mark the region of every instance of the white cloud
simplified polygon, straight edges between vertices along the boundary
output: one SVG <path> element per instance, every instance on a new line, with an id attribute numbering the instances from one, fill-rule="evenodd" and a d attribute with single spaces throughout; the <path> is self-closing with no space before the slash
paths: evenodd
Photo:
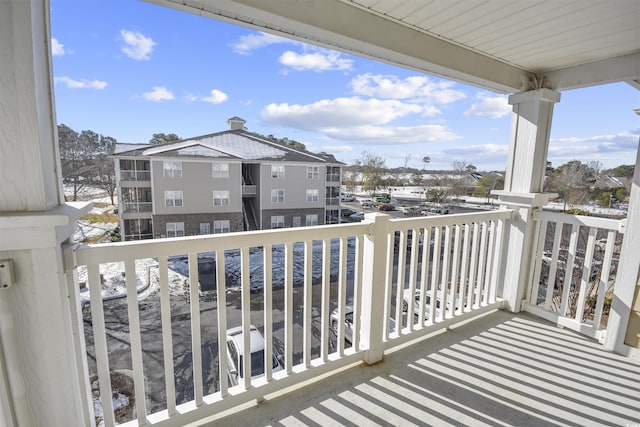
<path id="1" fill-rule="evenodd" d="M 143 93 L 142 97 L 147 100 L 157 102 L 168 100 L 173 100 L 174 96 L 171 92 L 164 87 L 158 86 L 153 87 L 151 92 Z"/>
<path id="2" fill-rule="evenodd" d="M 352 89 L 356 94 L 389 99 L 418 99 L 435 104 L 446 104 L 455 102 L 467 96 L 461 91 L 453 89 L 456 83 L 444 81 L 433 81 L 426 77 L 422 76 L 411 76 L 403 79 L 390 75 L 377 75 L 366 73 L 353 78 L 350 83 Z"/>
<path id="3" fill-rule="evenodd" d="M 350 98 L 338 98 L 330 100 L 322 100 L 308 105 L 286 104 L 269 104 L 261 112 L 261 118 L 270 124 L 274 124 L 309 130 L 319 130 L 336 127 L 348 127 L 362 125 L 378 125 L 387 123 L 395 119 L 411 114 L 423 113 L 423 108 L 418 105 L 404 103 L 394 100 L 378 100 L 374 99 L 366 100 L 356 97 Z"/>
<path id="4" fill-rule="evenodd" d="M 313 71 L 317 72 L 330 71 L 343 71 L 352 69 L 353 60 L 342 58 L 340 53 L 323 50 L 322 52 L 308 53 L 299 54 L 291 51 L 287 51 L 280 56 L 279 61 L 281 64 L 299 71 Z"/>
<path id="5" fill-rule="evenodd" d="M 210 103 L 213 104 L 219 104 L 224 102 L 228 100 L 228 95 L 220 90 L 214 89 L 210 91 L 209 96 L 197 96 L 190 93 L 186 94 L 184 98 L 186 102 L 193 102 L 197 101 Z"/>
<path id="6" fill-rule="evenodd" d="M 340 146 L 324 146 L 323 145 L 322 150 L 329 153 L 342 152 L 350 152 L 354 149 L 352 148 L 354 147 L 346 145 L 342 145 Z"/>
<path id="7" fill-rule="evenodd" d="M 332 139 L 374 144 L 401 144 L 419 142 L 429 142 L 448 141 L 459 139 L 458 135 L 448 129 L 444 125 L 436 124 L 413 126 L 383 126 L 396 119 L 413 114 L 420 114 L 424 112 L 425 108 L 419 105 L 392 100 L 363 99 L 356 97 L 317 101 L 316 103 L 306 105 L 272 104 L 266 106 L 261 112 L 261 118 L 268 124 L 295 128 L 307 131 L 320 132 Z"/>
<path id="8" fill-rule="evenodd" d="M 254 50 L 274 44 L 290 43 L 293 44 L 300 44 L 300 43 L 289 39 L 266 33 L 260 32 L 243 36 L 242 36 L 235 42 L 230 45 L 235 52 L 242 55 L 249 55 Z"/>
<path id="9" fill-rule="evenodd" d="M 85 79 L 81 80 L 75 80 L 65 76 L 60 77 L 54 77 L 54 83 L 58 83 L 65 84 L 67 88 L 74 89 L 104 89 L 107 85 L 107 83 L 103 81 L 95 80 L 90 81 Z"/>
<path id="10" fill-rule="evenodd" d="M 120 33 L 124 45 L 121 46 L 121 51 L 130 58 L 137 60 L 149 60 L 154 46 L 156 44 L 150 37 L 146 37 L 141 33 L 122 29 Z"/>
<path id="11" fill-rule="evenodd" d="M 52 55 L 55 56 L 61 56 L 65 54 L 65 50 L 64 45 L 60 43 L 57 39 L 53 38 L 51 39 L 51 43 Z"/>
<path id="12" fill-rule="evenodd" d="M 200 101 L 206 102 L 214 104 L 219 104 L 224 102 L 228 99 L 228 95 L 220 90 L 214 89 L 210 91 L 210 96 L 200 98 Z"/>
<path id="13" fill-rule="evenodd" d="M 509 149 L 508 145 L 492 144 L 482 144 L 480 145 L 475 145 L 455 147 L 443 150 L 443 153 L 450 158 L 452 157 L 466 160 L 482 168 L 490 164 L 490 168 L 496 167 L 503 168 L 507 160 Z"/>
<path id="14" fill-rule="evenodd" d="M 464 114 L 465 117 L 487 117 L 497 119 L 505 116 L 511 113 L 512 109 L 508 103 L 508 99 L 506 95 L 491 95 L 484 93 L 479 93 L 477 97 L 479 101 L 471 106 Z"/>

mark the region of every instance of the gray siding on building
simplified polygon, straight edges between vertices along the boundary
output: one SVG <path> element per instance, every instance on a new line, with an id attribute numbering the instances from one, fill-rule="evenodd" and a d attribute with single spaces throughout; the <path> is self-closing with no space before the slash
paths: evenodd
<path id="1" fill-rule="evenodd" d="M 182 178 L 164 177 L 163 172 L 163 159 L 153 160 L 152 161 L 153 185 L 154 215 L 179 215 L 199 213 L 242 213 L 241 186 L 241 164 L 237 162 L 233 163 L 229 162 L 229 178 L 213 178 L 212 167 L 214 161 L 202 161 L 182 160 Z M 164 191 L 183 191 L 183 205 L 179 207 L 165 207 Z M 213 191 L 229 191 L 229 205 L 223 206 L 213 206 Z"/>
<path id="2" fill-rule="evenodd" d="M 308 209 L 317 208 L 324 209 L 325 189 L 325 178 L 326 170 L 325 166 L 317 163 L 308 164 L 302 164 L 280 163 L 264 163 L 261 167 L 261 185 L 260 189 L 261 195 L 261 206 L 263 211 L 275 209 L 279 210 L 284 209 Z M 272 203 L 271 198 L 271 189 L 285 189 L 285 199 L 284 203 Z M 285 165 L 285 178 L 272 178 L 271 171 L 271 165 Z M 319 166 L 319 173 L 317 179 L 307 179 L 307 166 Z M 314 189 L 318 191 L 318 198 L 317 202 L 306 202 L 306 193 L 307 189 Z M 269 228 L 269 223 L 263 223 L 263 228 Z"/>

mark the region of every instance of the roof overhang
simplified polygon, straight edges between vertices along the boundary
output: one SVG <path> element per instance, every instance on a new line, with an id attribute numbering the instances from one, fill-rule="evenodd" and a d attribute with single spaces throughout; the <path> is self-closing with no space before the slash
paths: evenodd
<path id="1" fill-rule="evenodd" d="M 623 81 L 638 87 L 640 80 L 640 2 L 633 0 L 621 0 L 613 5 L 607 2 L 587 0 L 565 2 L 524 0 L 516 2 L 468 2 L 445 0 L 320 0 L 308 1 L 286 0 L 147 0 L 154 3 L 217 19 L 293 39 L 354 54 L 467 83 L 498 92 L 511 93 L 544 87 L 559 90 Z"/>

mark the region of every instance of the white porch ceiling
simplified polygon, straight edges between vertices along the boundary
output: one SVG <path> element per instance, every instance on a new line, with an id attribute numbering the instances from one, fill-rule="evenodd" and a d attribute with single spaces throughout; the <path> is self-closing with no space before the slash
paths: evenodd
<path id="1" fill-rule="evenodd" d="M 515 92 L 541 87 L 561 90 L 625 80 L 640 89 L 640 0 L 467 0 L 463 1 L 445 0 L 148 0 L 155 3 L 331 48 L 476 85 L 499 92 Z"/>

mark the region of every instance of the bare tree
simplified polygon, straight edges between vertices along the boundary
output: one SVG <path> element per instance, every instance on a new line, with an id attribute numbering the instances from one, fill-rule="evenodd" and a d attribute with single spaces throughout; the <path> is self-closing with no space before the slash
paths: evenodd
<path id="1" fill-rule="evenodd" d="M 363 189 L 370 192 L 371 194 L 375 193 L 382 184 L 383 179 L 382 178 L 386 169 L 385 164 L 385 160 L 381 157 L 366 150 L 362 152 L 361 157 L 357 162 L 361 165 L 363 176 Z"/>

